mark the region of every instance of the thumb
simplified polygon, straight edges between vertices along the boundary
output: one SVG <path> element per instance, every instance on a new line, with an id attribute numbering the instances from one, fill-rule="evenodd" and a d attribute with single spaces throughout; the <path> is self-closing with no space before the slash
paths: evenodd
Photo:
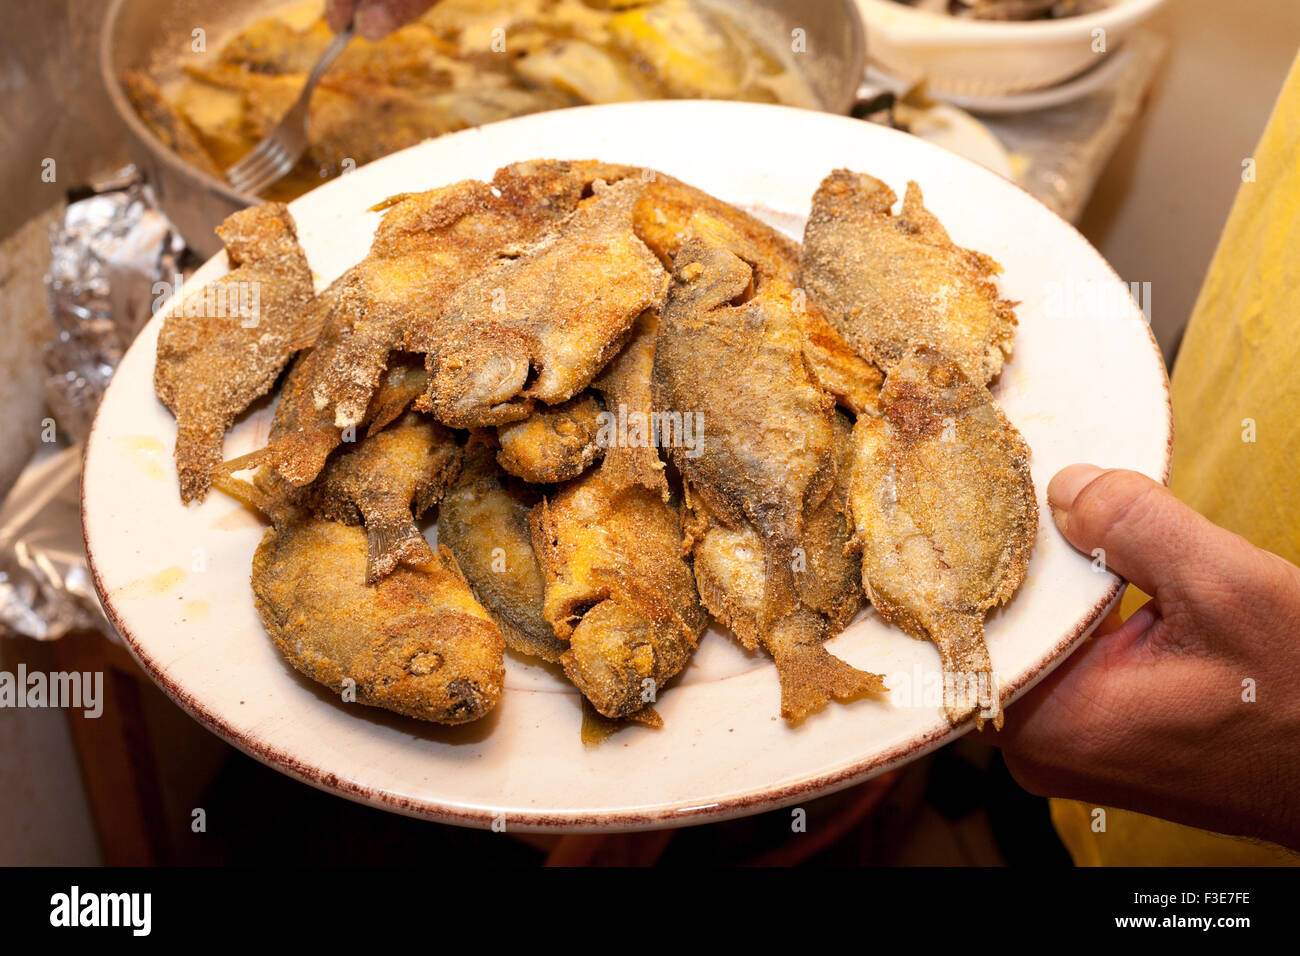
<path id="1" fill-rule="evenodd" d="M 1246 543 L 1217 526 L 1180 501 L 1162 485 L 1135 471 L 1105 470 L 1092 465 L 1076 464 L 1063 469 L 1050 482 L 1047 495 L 1054 521 L 1069 542 L 1084 553 L 1101 556 L 1108 567 L 1150 595 L 1203 578 L 1210 564 L 1222 567 L 1224 558 Z"/>

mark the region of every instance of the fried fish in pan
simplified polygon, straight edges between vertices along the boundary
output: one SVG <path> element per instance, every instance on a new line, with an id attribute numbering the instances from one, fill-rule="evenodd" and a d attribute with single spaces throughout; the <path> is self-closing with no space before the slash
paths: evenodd
<path id="1" fill-rule="evenodd" d="M 997 376 L 1012 352 L 1016 321 L 1011 302 L 1001 298 L 994 279 L 1002 268 L 987 255 L 955 245 L 938 219 L 924 207 L 920 186 L 910 182 L 899 216 L 890 214 L 897 197 L 888 186 L 868 175 L 841 169 L 829 174 L 816 191 L 804 236 L 802 263 L 804 286 L 838 331 L 862 355 L 887 372 L 902 359 L 911 343 L 926 343 L 958 362 L 969 381 L 982 386 Z"/>
<path id="2" fill-rule="evenodd" d="M 609 186 L 598 180 L 593 185 L 594 194 L 560 225 L 515 258 L 499 258 L 455 291 L 440 312 L 432 335 L 408 337 L 408 348 L 427 352 L 430 388 L 419 406 L 452 427 L 498 425 L 527 417 L 535 402 L 557 405 L 583 390 L 623 344 L 637 315 L 661 302 L 667 278 L 657 259 L 632 231 L 632 209 L 640 190 L 638 181 L 629 178 Z"/>
<path id="3" fill-rule="evenodd" d="M 356 701 L 440 724 L 462 724 L 481 718 L 495 706 L 504 684 L 504 641 L 493 620 L 475 598 L 446 548 L 421 568 L 401 566 L 373 586 L 364 582 L 369 552 L 366 534 L 360 527 L 338 523 L 265 498 L 253 485 L 219 474 L 213 484 L 267 514 L 272 520 L 254 556 L 251 580 L 258 612 L 281 653 L 296 669 L 338 693 L 355 692 Z"/>
<path id="4" fill-rule="evenodd" d="M 390 573 L 401 563 L 423 566 L 437 557 L 414 521 L 441 499 L 459 472 L 463 454 L 451 431 L 415 412 L 408 412 L 402 419 L 343 450 L 332 458 L 311 490 L 314 506 L 322 516 L 347 524 L 364 524 L 369 547 L 365 581 L 371 585 Z"/>
<path id="5" fill-rule="evenodd" d="M 678 512 L 656 492 L 637 484 L 622 487 L 610 480 L 603 465 L 568 483 L 533 510 L 532 541 L 545 581 L 544 616 L 568 647 L 559 660 L 569 678 L 604 717 L 625 718 L 651 705 L 665 684 L 684 667 L 697 646 L 707 619 L 699 603 L 691 570 L 682 555 L 682 529 Z"/>
<path id="6" fill-rule="evenodd" d="M 751 524 L 762 540 L 764 555 L 764 596 L 759 628 L 768 629 L 798 605 L 792 561 L 803 534 L 804 518 L 829 492 L 835 477 L 834 404 L 809 373 L 789 284 L 777 278 L 755 285 L 755 272 L 742 258 L 720 246 L 698 238 L 683 245 L 676 254 L 672 282 L 655 346 L 653 377 L 655 410 L 699 416 L 704 439 L 695 453 L 675 443 L 670 452 L 692 496 L 700 499 L 712 515 L 734 531 Z"/>
<path id="7" fill-rule="evenodd" d="M 968 381 L 959 364 L 927 346 L 912 346 L 887 377 L 882 394 L 883 418 L 864 417 L 855 424 L 854 464 L 848 497 L 856 544 L 862 548 L 863 585 L 878 613 L 916 637 L 933 641 L 939 650 L 944 674 L 946 715 L 954 725 L 975 714 L 978 725 L 988 717 L 1001 724 L 1000 700 L 983 632 L 984 614 L 995 605 L 1007 601 L 1022 582 L 1037 533 L 1038 510 L 1028 462 L 1030 450 L 985 388 Z"/>
<path id="8" fill-rule="evenodd" d="M 598 441 L 605 406 L 598 396 L 588 390 L 559 405 L 537 407 L 526 419 L 497 427 L 501 448 L 497 455 L 498 462 L 507 472 L 531 483 L 546 484 L 562 482 L 575 477 L 587 469 L 604 452 Z"/>
<path id="9" fill-rule="evenodd" d="M 283 204 L 270 203 L 236 212 L 218 228 L 233 271 L 186 297 L 166 319 L 159 335 L 154 380 L 157 395 L 176 417 L 178 429 L 175 452 L 182 501 L 203 500 L 209 486 L 212 470 L 221 462 L 224 433 L 252 402 L 269 391 L 294 352 L 311 344 L 312 334 L 304 323 L 304 314 L 314 292 L 311 271 L 298 241 L 294 221 Z"/>
<path id="10" fill-rule="evenodd" d="M 510 649 L 557 664 L 569 645 L 558 637 L 543 614 L 544 578 L 532 546 L 530 516 L 541 495 L 534 489 L 506 475 L 495 461 L 495 450 L 476 438 L 467 445 L 461 474 L 440 505 L 438 527 L 439 542 L 450 548 L 472 589 L 494 619 Z"/>

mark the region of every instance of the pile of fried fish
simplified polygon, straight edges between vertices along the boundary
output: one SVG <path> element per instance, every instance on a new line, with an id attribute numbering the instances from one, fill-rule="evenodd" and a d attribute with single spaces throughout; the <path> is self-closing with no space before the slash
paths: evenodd
<path id="1" fill-rule="evenodd" d="M 984 615 L 1020 586 L 1038 526 L 1028 447 L 986 388 L 1011 354 L 1016 316 L 996 288 L 997 262 L 954 244 L 911 183 L 901 208 L 884 182 L 841 169 L 816 191 L 802 246 L 717 198 L 654 170 L 602 163 L 543 160 L 504 166 L 490 182 L 472 181 L 388 199 L 369 254 L 318 294 L 287 208 L 274 202 L 235 213 L 220 229 L 232 270 L 168 316 L 159 337 L 154 386 L 179 423 L 175 454 L 182 499 L 198 501 L 214 486 L 261 512 L 270 524 L 253 558 L 252 587 L 266 629 L 294 668 L 352 699 L 429 721 L 455 725 L 484 717 L 502 696 L 505 649 L 556 664 L 602 718 L 659 726 L 653 702 L 692 657 L 711 613 L 745 647 L 770 654 L 780 679 L 782 716 L 794 724 L 828 704 L 885 692 L 884 679 L 841 661 L 824 647 L 870 601 L 882 618 L 939 648 L 946 687 L 996 687 L 983 630 Z M 266 447 L 223 462 L 223 436 L 238 416 L 284 379 Z M 1000 719 L 999 698 L 945 693 L 949 721 Z M 255 283 L 257 310 L 220 308 Z M 437 548 L 420 530 L 437 508 Z"/>

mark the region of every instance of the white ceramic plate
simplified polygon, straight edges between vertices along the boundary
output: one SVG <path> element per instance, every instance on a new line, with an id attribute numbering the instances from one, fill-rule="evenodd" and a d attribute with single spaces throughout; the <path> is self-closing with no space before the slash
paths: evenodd
<path id="1" fill-rule="evenodd" d="M 366 803 L 449 822 L 514 829 L 640 829 L 728 818 L 806 800 L 878 774 L 955 738 L 933 693 L 938 653 L 867 613 L 833 641 L 832 650 L 855 665 L 891 675 L 890 699 L 833 705 L 793 730 L 779 718 L 778 677 L 766 658 L 742 652 L 727 634 L 711 629 L 691 665 L 659 699 L 664 729 L 626 728 L 597 748 L 583 748 L 578 695 L 554 671 L 511 658 L 502 703 L 486 720 L 460 729 L 437 728 L 336 699 L 286 665 L 261 627 L 249 589 L 249 564 L 263 529 L 247 512 L 217 492 L 195 508 L 180 505 L 171 455 L 176 425 L 152 392 L 152 373 L 161 315 L 149 323 L 123 361 L 105 397 L 86 451 L 82 509 L 88 554 L 105 609 L 146 671 L 186 710 L 240 749 L 306 782 Z M 985 251 L 1005 265 L 1004 293 L 1020 302 L 1016 353 L 995 387 L 998 397 L 1033 449 L 1032 469 L 1044 518 L 1026 581 L 1012 603 L 987 622 L 991 656 L 1008 700 L 1038 681 L 1088 634 L 1118 594 L 1120 582 L 1069 547 L 1047 517 L 1044 489 L 1056 469 L 1082 459 L 1166 478 L 1172 442 L 1166 374 L 1147 324 L 1103 259 L 1077 232 L 1006 179 L 914 137 L 851 119 L 779 107 L 715 102 L 653 102 L 577 109 L 522 118 L 448 136 L 384 158 L 302 197 L 291 207 L 320 287 L 364 255 L 379 215 L 365 210 L 394 192 L 426 189 L 467 177 L 489 177 L 500 164 L 533 157 L 596 158 L 653 166 L 752 209 L 797 236 L 818 181 L 837 165 L 868 171 L 900 189 L 913 177 L 957 242 Z M 226 440 L 228 456 L 260 446 L 270 421 L 265 407 L 243 419 Z M 223 255 L 202 267 L 194 282 L 207 282 L 227 270 Z M 1107 300 L 1104 309 L 1089 306 L 1088 295 Z"/>

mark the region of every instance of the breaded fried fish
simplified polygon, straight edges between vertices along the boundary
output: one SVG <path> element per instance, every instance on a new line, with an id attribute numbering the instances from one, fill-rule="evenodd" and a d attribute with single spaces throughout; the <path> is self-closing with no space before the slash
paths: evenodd
<path id="1" fill-rule="evenodd" d="M 153 78 L 143 71 L 129 70 L 122 75 L 123 86 L 133 105 L 146 124 L 162 143 L 186 162 L 213 176 L 223 178 L 223 173 L 204 146 L 200 134 L 186 118 L 171 105 Z"/>
<path id="2" fill-rule="evenodd" d="M 178 430 L 175 451 L 182 501 L 202 500 L 209 486 L 212 470 L 221 462 L 224 433 L 255 399 L 268 392 L 295 351 L 311 344 L 302 316 L 313 294 L 312 274 L 298 240 L 293 220 L 284 204 L 270 203 L 233 213 L 217 230 L 225 245 L 232 272 L 186 297 L 166 319 L 158 339 L 154 381 L 156 393 L 177 419 Z"/>
<path id="3" fill-rule="evenodd" d="M 442 549 L 434 560 L 419 568 L 401 566 L 374 586 L 364 583 L 369 550 L 363 529 L 311 515 L 303 509 L 267 498 L 252 485 L 221 473 L 213 481 L 217 487 L 267 515 L 272 520 L 254 556 L 251 580 L 258 612 L 281 653 L 297 670 L 349 699 L 440 724 L 461 724 L 481 718 L 495 706 L 504 684 L 504 640 L 490 616 L 476 600 L 449 551 Z"/>
<path id="4" fill-rule="evenodd" d="M 532 546 L 529 514 L 541 498 L 538 492 L 506 475 L 495 462 L 495 450 L 473 438 L 467 446 L 461 475 L 440 504 L 438 530 L 439 542 L 450 548 L 472 589 L 497 624 L 508 646 L 514 651 L 557 663 L 569 645 L 558 637 L 543 615 L 544 579 Z"/>
<path id="5" fill-rule="evenodd" d="M 804 285 L 832 324 L 859 353 L 888 372 L 914 343 L 926 343 L 956 361 L 971 382 L 982 386 L 997 376 L 1012 351 L 1016 320 L 1011 303 L 1000 296 L 994 278 L 1002 269 L 990 256 L 955 245 L 937 218 L 924 207 L 920 186 L 909 183 L 900 216 L 890 214 L 897 197 L 886 184 L 870 176 L 841 169 L 829 174 L 816 191 L 804 236 L 802 267 Z"/>
<path id="6" fill-rule="evenodd" d="M 827 617 L 832 633 L 837 633 L 845 627 L 863 606 L 864 594 L 861 585 L 861 559 L 851 546 L 851 537 L 848 526 L 848 492 L 853 459 L 852 420 L 844 412 L 837 410 L 833 421 L 836 470 L 834 483 L 829 493 L 805 515 L 799 554 L 795 563 L 796 588 L 804 605 Z"/>
<path id="7" fill-rule="evenodd" d="M 851 424 L 842 413 L 836 415 L 835 432 L 840 466 L 833 489 L 807 517 L 801 546 L 803 553 L 796 579 L 800 595 L 800 605 L 768 629 L 759 624 L 765 587 L 763 548 L 759 536 L 748 523 L 735 531 L 712 519 L 700 502 L 688 527 L 687 543 L 693 550 L 695 576 L 703 604 L 749 648 L 761 646 L 773 657 L 781 685 L 781 715 L 796 724 L 834 699 L 844 701 L 885 690 L 882 677 L 856 669 L 832 655 L 821 645 L 849 622 L 862 605 L 861 564 L 856 555 L 846 553 L 849 538 L 846 517 L 849 466 L 852 457 Z"/>
<path id="8" fill-rule="evenodd" d="M 798 602 L 792 565 L 803 531 L 805 514 L 827 495 L 835 477 L 834 404 L 809 374 L 789 284 L 776 278 L 756 285 L 754 271 L 743 259 L 719 245 L 698 239 L 687 242 L 676 254 L 671 286 L 655 346 L 653 377 L 655 410 L 699 416 L 704 442 L 696 454 L 676 444 L 670 452 L 693 497 L 698 497 L 721 522 L 736 531 L 751 523 L 763 542 L 765 593 L 759 627 L 766 629 L 794 610 Z"/>
<path id="9" fill-rule="evenodd" d="M 310 386 L 313 406 L 339 429 L 362 424 L 391 353 L 409 342 L 408 349 L 424 354 L 443 329 L 441 314 L 454 290 L 499 259 L 516 256 L 576 209 L 584 189 L 583 178 L 574 174 L 567 164 L 543 164 L 525 177 L 506 167 L 490 183 L 468 180 L 427 192 L 394 196 L 381 206 L 385 211 L 368 256 L 347 272 L 332 287 L 324 309 L 315 317 L 321 328 Z M 276 468 L 299 484 L 312 480 L 325 460 L 318 454 L 288 459 Z M 328 432 L 317 428 L 312 449 L 318 452 Z"/>
<path id="10" fill-rule="evenodd" d="M 629 341 L 593 382 L 592 387 L 604 396 L 606 411 L 596 442 L 604 448 L 604 479 L 616 488 L 637 484 L 656 492 L 667 502 L 670 492 L 657 446 L 658 442 L 653 415 L 653 380 L 654 348 L 659 321 L 655 310 L 648 310 L 638 318 Z"/>
<path id="11" fill-rule="evenodd" d="M 535 401 L 557 405 L 583 390 L 623 344 L 638 314 L 661 303 L 667 277 L 655 256 L 632 232 L 632 209 L 640 191 L 638 181 L 626 179 L 612 185 L 596 180 L 592 197 L 581 204 L 573 215 L 515 258 L 499 258 L 455 291 L 442 309 L 430 334 L 407 336 L 407 347 L 426 352 L 431 386 L 419 406 L 452 427 L 497 425 L 527 417 Z"/>
<path id="12" fill-rule="evenodd" d="M 683 668 L 696 647 L 707 620 L 697 596 L 691 570 L 682 555 L 682 527 L 677 511 L 656 492 L 637 484 L 620 488 L 610 480 L 602 466 L 567 484 L 535 508 L 532 517 L 532 540 L 545 580 L 544 614 L 558 637 L 570 645 L 559 660 L 569 678 L 603 716 L 623 719 L 653 703 L 664 684 Z"/>
<path id="13" fill-rule="evenodd" d="M 345 524 L 364 524 L 369 547 L 365 581 L 370 585 L 392 572 L 400 562 L 421 566 L 435 560 L 435 554 L 414 521 L 440 500 L 460 471 L 462 452 L 450 430 L 412 411 L 388 427 L 370 435 L 333 457 L 311 490 L 316 510 L 323 516 Z"/>
<path id="14" fill-rule="evenodd" d="M 420 568 L 400 567 L 375 585 L 363 584 L 368 552 L 366 536 L 361 529 L 320 518 L 308 518 L 268 529 L 254 557 L 252 581 L 258 611 L 277 646 L 295 668 L 338 693 L 348 690 L 352 680 L 358 701 L 433 722 L 456 725 L 481 718 L 495 706 L 504 682 L 503 641 L 501 634 L 459 573 L 451 554 L 443 548 L 438 559 Z"/>
<path id="15" fill-rule="evenodd" d="M 982 629 L 986 610 L 1009 599 L 1022 581 L 1037 533 L 1038 511 L 1028 462 L 1029 448 L 984 387 L 969 382 L 958 364 L 926 346 L 913 346 L 886 379 L 882 395 L 884 417 L 863 417 L 854 428 L 854 464 L 848 497 L 856 542 L 863 550 L 863 584 L 878 613 L 916 637 L 932 640 L 939 649 L 944 673 L 946 715 L 954 725 L 976 713 L 977 724 L 990 717 L 1001 724 L 1000 700 Z"/>
<path id="16" fill-rule="evenodd" d="M 309 349 L 298 355 L 285 378 L 266 447 L 222 464 L 222 470 L 228 473 L 267 464 L 272 472 L 257 479 L 264 487 L 273 480 L 283 487 L 281 497 L 292 489 L 307 489 L 323 469 L 328 458 L 344 439 L 356 441 L 357 427 L 341 428 L 335 425 L 330 410 L 316 406 L 312 391 L 318 354 L 316 349 Z M 422 358 L 404 353 L 393 353 L 362 421 L 367 434 L 374 434 L 402 415 L 424 390 L 427 380 Z M 330 295 L 327 289 L 318 300 Z"/>
<path id="17" fill-rule="evenodd" d="M 755 217 L 703 191 L 658 172 L 648 171 L 641 174 L 646 183 L 634 211 L 634 229 L 669 268 L 677 251 L 690 238 L 703 237 L 724 246 L 753 266 L 758 283 L 781 279 L 797 289 L 800 285 L 800 250 L 797 243 Z M 854 414 L 874 413 L 882 377 L 876 368 L 856 353 L 827 321 L 816 302 L 798 296 L 795 311 L 803 333 L 805 355 L 819 384 Z"/>
<path id="18" fill-rule="evenodd" d="M 532 483 L 556 483 L 576 477 L 600 457 L 602 450 L 597 441 L 604 405 L 598 396 L 588 390 L 561 404 L 537 407 L 526 419 L 497 427 L 501 447 L 496 460 L 509 473 Z"/>

